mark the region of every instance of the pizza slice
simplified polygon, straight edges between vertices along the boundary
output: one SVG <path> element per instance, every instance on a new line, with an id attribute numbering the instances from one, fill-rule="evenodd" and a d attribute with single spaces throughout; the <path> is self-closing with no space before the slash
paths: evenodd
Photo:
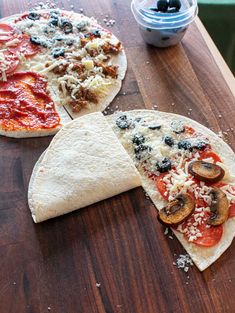
<path id="1" fill-rule="evenodd" d="M 113 129 L 121 142 L 133 160 L 142 178 L 142 186 L 153 201 L 159 211 L 158 218 L 161 223 L 167 227 L 171 227 L 174 233 L 201 271 L 205 269 L 215 261 L 230 245 L 235 235 L 235 156 L 229 146 L 210 130 L 196 122 L 185 117 L 169 113 L 144 110 L 117 113 L 106 118 L 113 125 Z"/>

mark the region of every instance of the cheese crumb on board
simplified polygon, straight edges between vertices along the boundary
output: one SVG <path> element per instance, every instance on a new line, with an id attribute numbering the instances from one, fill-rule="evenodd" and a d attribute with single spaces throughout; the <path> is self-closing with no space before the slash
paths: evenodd
<path id="1" fill-rule="evenodd" d="M 178 258 L 175 260 L 177 261 L 172 263 L 179 269 L 181 269 L 185 272 L 189 272 L 188 271 L 191 266 L 193 266 L 193 262 L 191 258 L 188 254 L 180 254 Z"/>

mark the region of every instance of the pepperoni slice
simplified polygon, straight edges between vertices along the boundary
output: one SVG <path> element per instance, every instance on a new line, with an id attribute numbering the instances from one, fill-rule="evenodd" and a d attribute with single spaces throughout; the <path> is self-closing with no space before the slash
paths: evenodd
<path id="1" fill-rule="evenodd" d="M 200 151 L 199 153 L 200 155 L 199 160 L 210 158 L 213 158 L 215 164 L 217 162 L 222 162 L 221 158 L 214 152 L 211 150 L 206 150 L 204 151 Z"/>
<path id="2" fill-rule="evenodd" d="M 212 226 L 208 227 L 208 225 L 206 222 L 207 218 L 211 215 L 207 212 L 205 212 L 205 216 L 204 221 L 202 224 L 197 226 L 197 228 L 200 232 L 202 236 L 193 241 L 193 243 L 198 245 L 201 246 L 207 247 L 211 247 L 215 245 L 219 242 L 221 238 L 223 233 L 223 229 L 222 225 L 216 226 Z M 182 231 L 186 228 L 188 223 L 192 223 L 191 224 L 195 223 L 195 212 L 187 221 L 182 224 Z M 189 235 L 185 233 L 184 234 L 185 238 L 189 241 Z"/>
<path id="3" fill-rule="evenodd" d="M 8 41 L 12 39 L 14 34 L 14 30 L 10 25 L 6 24 L 0 23 L 0 42 L 4 42 Z"/>
<path id="4" fill-rule="evenodd" d="M 19 58 L 14 54 L 8 51 L 4 51 L 3 54 L 4 61 L 0 61 L 0 67 L 4 69 L 5 69 L 6 74 L 10 74 L 15 71 L 19 63 Z"/>
<path id="5" fill-rule="evenodd" d="M 30 38 L 28 35 L 24 34 L 16 38 L 20 40 L 20 41 L 18 45 L 13 47 L 9 47 L 8 49 L 11 53 L 15 53 L 16 54 L 17 52 L 22 54 L 26 57 L 31 57 L 37 54 L 40 50 L 40 48 L 30 42 Z"/>

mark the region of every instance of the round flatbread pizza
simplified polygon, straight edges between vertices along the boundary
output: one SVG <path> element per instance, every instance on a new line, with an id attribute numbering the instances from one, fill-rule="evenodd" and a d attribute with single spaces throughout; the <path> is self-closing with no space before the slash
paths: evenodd
<path id="1" fill-rule="evenodd" d="M 159 211 L 158 218 L 161 223 L 172 230 L 200 270 L 204 270 L 216 260 L 230 245 L 235 235 L 235 154 L 228 145 L 212 131 L 200 124 L 186 117 L 170 113 L 146 110 L 134 110 L 126 112 L 117 113 L 106 117 L 112 125 L 114 131 L 135 164 L 142 178 L 142 186 L 150 197 Z"/>
<path id="2" fill-rule="evenodd" d="M 15 15 L 2 19 L 0 25 L 0 134 L 13 137 L 27 137 L 51 135 L 57 132 L 62 125 L 74 118 L 89 113 L 104 110 L 111 102 L 121 88 L 121 83 L 125 75 L 127 64 L 125 53 L 119 40 L 108 30 L 99 25 L 96 20 L 77 13 L 55 9 L 47 10 L 33 11 Z"/>

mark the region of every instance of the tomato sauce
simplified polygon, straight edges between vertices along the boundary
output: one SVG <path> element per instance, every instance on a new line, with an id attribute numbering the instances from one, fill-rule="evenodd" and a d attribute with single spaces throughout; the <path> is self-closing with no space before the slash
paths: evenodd
<path id="1" fill-rule="evenodd" d="M 8 131 L 21 130 L 30 130 L 49 129 L 54 128 L 60 124 L 60 118 L 55 109 L 54 103 L 46 91 L 46 87 L 47 85 L 43 77 L 38 74 L 30 72 L 26 72 L 22 73 L 17 73 L 8 78 L 8 82 L 0 82 L 0 124 L 3 129 Z"/>

